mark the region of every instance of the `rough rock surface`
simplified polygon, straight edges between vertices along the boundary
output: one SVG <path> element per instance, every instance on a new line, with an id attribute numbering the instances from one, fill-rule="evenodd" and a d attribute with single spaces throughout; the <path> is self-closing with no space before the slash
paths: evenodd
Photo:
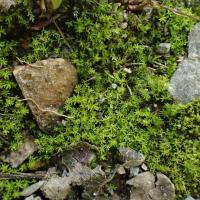
<path id="1" fill-rule="evenodd" d="M 189 35 L 189 43 L 188 54 L 188 58 L 185 58 L 178 66 L 178 68 L 173 75 L 170 82 L 169 91 L 175 99 L 179 99 L 180 101 L 184 103 L 197 99 L 200 95 L 200 23 L 198 23 L 194 28 L 194 29 Z"/>
<path id="2" fill-rule="evenodd" d="M 156 187 L 153 189 L 149 191 L 149 194 L 152 199 L 153 200 L 174 200 L 175 198 L 175 189 L 174 185 L 170 180 L 170 179 L 163 174 L 162 173 L 158 173 L 156 174 L 157 176 Z"/>
<path id="3" fill-rule="evenodd" d="M 16 1 L 14 0 L 0 0 L 0 12 L 4 12 L 8 11 L 11 6 L 15 6 L 16 5 Z"/>
<path id="4" fill-rule="evenodd" d="M 71 94 L 77 82 L 77 74 L 74 66 L 67 61 L 61 58 L 55 59 L 50 59 L 39 61 L 33 64 L 15 66 L 13 73 L 21 89 L 24 96 L 28 101 L 28 104 L 32 112 L 36 119 L 40 129 L 46 132 L 51 132 L 56 124 L 60 123 L 61 118 L 53 112 L 58 112 L 59 107 L 63 106 L 64 102 Z"/>
<path id="5" fill-rule="evenodd" d="M 26 137 L 23 144 L 19 146 L 19 148 L 15 151 L 11 152 L 10 154 L 2 155 L 0 158 L 5 162 L 7 162 L 14 168 L 18 167 L 21 164 L 31 155 L 37 150 L 37 146 L 33 138 L 29 136 L 30 137 Z"/>
<path id="6" fill-rule="evenodd" d="M 131 179 L 126 182 L 126 184 L 133 186 L 131 189 L 130 196 L 130 200 L 150 200 L 148 199 L 155 200 L 174 200 L 175 198 L 175 188 L 171 181 L 165 175 L 161 173 L 156 173 L 157 179 L 155 177 L 152 173 L 148 172 L 144 172 Z M 156 182 L 154 181 L 157 180 Z"/>

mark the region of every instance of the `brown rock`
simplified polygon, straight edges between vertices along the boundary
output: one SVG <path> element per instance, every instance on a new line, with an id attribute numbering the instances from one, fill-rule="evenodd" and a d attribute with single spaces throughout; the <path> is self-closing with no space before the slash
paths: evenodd
<path id="1" fill-rule="evenodd" d="M 174 200 L 175 198 L 175 189 L 174 185 L 170 180 L 170 179 L 163 174 L 161 173 L 157 173 L 157 178 L 156 187 L 153 189 L 149 191 L 149 194 L 152 199 L 153 200 Z"/>
<path id="2" fill-rule="evenodd" d="M 74 88 L 77 83 L 77 74 L 74 66 L 67 61 L 61 58 L 54 59 L 50 59 L 39 61 L 33 64 L 29 64 L 25 65 L 15 66 L 13 73 L 19 86 L 21 89 L 24 96 L 28 101 L 28 104 L 32 112 L 35 117 L 40 129 L 46 132 L 51 132 L 55 125 L 61 121 L 61 117 L 55 114 L 55 112 L 58 112 L 59 108 L 62 107 L 65 101 L 71 94 Z"/>

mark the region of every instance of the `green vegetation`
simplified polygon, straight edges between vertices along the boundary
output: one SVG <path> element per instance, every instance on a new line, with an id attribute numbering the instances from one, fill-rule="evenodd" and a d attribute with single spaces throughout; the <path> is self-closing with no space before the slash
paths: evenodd
<path id="1" fill-rule="evenodd" d="M 40 19 L 35 15 L 30 8 L 28 1 L 19 1 L 16 9 L 0 17 L 0 133 L 12 143 L 8 146 L 0 140 L 0 151 L 4 148 L 16 149 L 23 139 L 22 132 L 27 130 L 38 139 L 39 151 L 16 171 L 30 171 L 37 160 L 48 160 L 53 153 L 61 152 L 71 144 L 84 140 L 98 146 L 101 159 L 106 159 L 108 150 L 113 147 L 128 146 L 143 153 L 146 157 L 149 168 L 152 172 L 160 171 L 170 177 L 176 187 L 177 199 L 181 199 L 189 194 L 199 194 L 200 166 L 199 160 L 200 156 L 200 99 L 183 105 L 173 100 L 167 90 L 169 79 L 176 68 L 177 60 L 185 54 L 187 45 L 187 35 L 195 23 L 193 19 L 180 17 L 167 10 L 154 10 L 152 17 L 149 21 L 144 13 L 130 14 L 127 29 L 119 27 L 123 21 L 123 8 L 115 6 L 105 0 L 85 0 L 64 2 L 60 9 L 65 8 L 69 16 L 66 20 L 58 23 L 65 36 L 65 42 L 54 25 L 48 27 L 40 31 L 32 31 L 30 28 L 32 24 Z M 12 68 L 18 56 L 29 63 L 52 56 L 69 58 L 78 70 L 80 80 L 74 92 L 73 96 L 66 100 L 63 111 L 74 117 L 55 129 L 55 136 L 40 132 L 26 104 L 18 101 L 22 95 L 12 75 Z M 0 181 L 0 195 L 5 199 L 17 199 L 20 190 L 27 185 L 28 181 Z M 170 57 L 159 56 L 156 52 L 156 47 L 161 42 L 170 42 L 172 47 Z M 178 4 L 179 9 L 192 14 L 192 9 L 185 8 L 181 1 L 168 0 L 164 3 L 174 8 Z M 8 172 L 14 170 L 5 164 L 1 164 L 0 171 Z M 125 66 L 133 72 L 130 74 L 124 71 Z M 200 14 L 200 7 L 195 10 L 196 15 Z M 112 85 L 116 83 L 117 87 L 113 89 Z M 70 48 L 66 45 L 66 41 L 70 44 Z M 90 81 L 91 76 L 96 79 Z"/>

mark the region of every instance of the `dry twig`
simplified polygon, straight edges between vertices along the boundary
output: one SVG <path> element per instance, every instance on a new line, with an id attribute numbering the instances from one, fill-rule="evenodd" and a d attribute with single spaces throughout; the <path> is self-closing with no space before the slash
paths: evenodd
<path id="1" fill-rule="evenodd" d="M 35 64 L 31 64 L 25 61 L 20 59 L 21 58 L 16 57 L 18 61 L 22 64 L 26 63 L 25 64 L 31 67 L 38 68 L 43 68 L 44 66 L 37 65 Z"/>
<path id="2" fill-rule="evenodd" d="M 25 179 L 30 180 L 35 179 L 40 180 L 44 178 L 46 174 L 46 172 L 29 173 L 4 173 L 0 172 L 0 180 L 6 180 L 21 179 Z"/>
<path id="3" fill-rule="evenodd" d="M 24 98 L 26 99 L 22 99 L 18 101 L 30 101 L 35 104 L 38 109 L 43 112 L 47 112 L 52 113 L 58 116 L 68 118 L 68 119 L 73 118 L 66 115 L 64 115 L 52 110 L 44 109 L 39 106 L 34 99 L 30 98 Z"/>

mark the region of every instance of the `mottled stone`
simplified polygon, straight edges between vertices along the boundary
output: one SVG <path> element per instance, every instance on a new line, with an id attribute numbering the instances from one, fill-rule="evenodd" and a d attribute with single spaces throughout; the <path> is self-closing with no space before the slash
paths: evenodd
<path id="1" fill-rule="evenodd" d="M 9 154 L 2 155 L 0 158 L 5 162 L 7 162 L 14 168 L 16 168 L 21 164 L 31 155 L 37 150 L 37 146 L 33 138 L 29 136 L 25 138 L 24 143 L 22 143 L 16 151 L 13 151 Z"/>
<path id="2" fill-rule="evenodd" d="M 188 53 L 188 57 L 191 58 L 200 58 L 200 23 L 197 23 L 193 29 L 190 33 L 188 37 L 189 42 Z"/>
<path id="3" fill-rule="evenodd" d="M 119 149 L 118 147 L 118 154 L 117 152 L 118 158 L 118 159 L 120 162 L 124 162 L 125 164 L 125 168 L 136 167 L 141 165 L 145 160 L 145 159 L 144 155 L 140 153 L 129 148 L 124 147 L 120 147 Z"/>
<path id="4" fill-rule="evenodd" d="M 21 89 L 24 97 L 28 100 L 28 104 L 32 112 L 35 117 L 40 129 L 46 132 L 52 132 L 54 127 L 59 123 L 61 123 L 61 117 L 55 114 L 55 112 L 58 112 L 59 108 L 62 107 L 66 99 L 71 95 L 74 88 L 77 82 L 77 74 L 74 66 L 67 61 L 61 58 L 57 58 L 55 59 L 50 59 L 39 61 L 33 64 L 29 64 L 25 65 L 15 66 L 13 73 L 19 86 Z"/>
<path id="5" fill-rule="evenodd" d="M 170 180 L 168 177 L 161 173 L 157 173 L 156 176 L 157 176 L 156 187 L 148 192 L 152 200 L 174 200 L 175 198 L 175 189 L 174 185 Z"/>
<path id="6" fill-rule="evenodd" d="M 169 54 L 170 52 L 171 44 L 169 43 L 160 43 L 157 48 L 157 52 L 160 54 Z"/>
<path id="7" fill-rule="evenodd" d="M 197 23 L 194 28 L 189 35 L 188 40 L 189 38 L 188 57 L 189 58 L 184 58 L 179 64 L 177 69 L 170 80 L 169 91 L 175 99 L 177 99 L 184 103 L 194 100 L 200 97 L 200 23 Z"/>
<path id="8" fill-rule="evenodd" d="M 174 74 L 173 75 L 170 82 L 169 91 L 175 99 L 177 99 L 184 103 L 194 100 L 200 96 L 200 59 L 196 59 L 186 58 L 179 64 L 178 68 Z"/>
<path id="9" fill-rule="evenodd" d="M 0 0 L 0 12 L 7 12 L 11 6 L 15 6 L 16 4 L 16 0 Z"/>

